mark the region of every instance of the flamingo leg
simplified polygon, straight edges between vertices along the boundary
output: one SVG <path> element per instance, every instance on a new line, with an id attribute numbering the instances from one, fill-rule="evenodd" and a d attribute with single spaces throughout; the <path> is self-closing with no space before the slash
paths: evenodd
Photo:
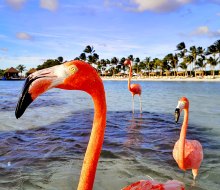
<path id="1" fill-rule="evenodd" d="M 192 169 L 193 178 L 195 181 L 197 174 L 198 176 L 198 169 Z"/>
<path id="2" fill-rule="evenodd" d="M 134 95 L 132 95 L 132 112 L 134 115 Z"/>
<path id="3" fill-rule="evenodd" d="M 142 102 L 141 95 L 139 95 L 140 105 L 140 113 L 142 113 Z"/>

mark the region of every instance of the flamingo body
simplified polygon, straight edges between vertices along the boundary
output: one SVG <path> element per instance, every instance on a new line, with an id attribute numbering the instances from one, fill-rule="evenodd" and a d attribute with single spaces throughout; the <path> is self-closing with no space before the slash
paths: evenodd
<path id="1" fill-rule="evenodd" d="M 203 151 L 202 146 L 199 141 L 195 140 L 187 140 L 186 138 L 185 142 L 184 159 L 184 168 L 180 168 L 183 170 L 192 169 L 198 169 L 200 166 L 203 159 Z M 178 163 L 180 162 L 178 154 L 179 154 L 179 150 L 180 148 L 179 143 L 179 139 L 175 144 L 173 151 L 173 156 L 176 162 Z"/>
<path id="2" fill-rule="evenodd" d="M 136 84 L 131 84 L 130 87 L 130 89 L 129 89 L 131 93 L 133 96 L 137 94 L 138 95 L 140 96 L 142 91 L 141 86 L 142 85 Z"/>
<path id="3" fill-rule="evenodd" d="M 128 186 L 123 188 L 122 190 L 185 190 L 184 184 L 181 182 L 174 180 L 170 180 L 163 184 L 153 180 L 140 180 Z"/>
<path id="4" fill-rule="evenodd" d="M 175 143 L 173 151 L 173 156 L 179 167 L 179 168 L 183 170 L 192 169 L 193 178 L 195 179 L 198 174 L 198 171 L 200 167 L 201 163 L 203 159 L 203 150 L 202 146 L 199 141 L 195 140 L 187 140 L 186 137 L 188 125 L 189 111 L 189 102 L 187 98 L 186 97 L 182 97 L 178 102 L 178 104 L 176 110 L 175 109 L 176 122 L 178 122 L 181 111 L 184 110 L 184 118 L 183 123 L 181 129 L 180 136 L 179 140 Z"/>

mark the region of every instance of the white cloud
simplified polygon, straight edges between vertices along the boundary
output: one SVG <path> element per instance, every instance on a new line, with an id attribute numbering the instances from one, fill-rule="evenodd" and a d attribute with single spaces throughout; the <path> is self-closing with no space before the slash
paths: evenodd
<path id="1" fill-rule="evenodd" d="M 209 30 L 208 26 L 201 26 L 197 28 L 192 32 L 192 35 L 205 35 L 209 34 L 210 31 Z"/>
<path id="2" fill-rule="evenodd" d="M 0 51 L 5 52 L 9 51 L 8 50 L 8 48 L 0 48 Z"/>
<path id="3" fill-rule="evenodd" d="M 40 0 L 40 5 L 41 7 L 50 11 L 55 11 L 58 7 L 58 1 L 56 0 Z"/>
<path id="4" fill-rule="evenodd" d="M 16 34 L 16 38 L 23 40 L 31 40 L 32 38 L 32 36 L 24 32 L 20 32 Z"/>
<path id="5" fill-rule="evenodd" d="M 201 36 L 216 37 L 220 37 L 220 30 L 215 31 L 211 31 L 208 26 L 201 26 L 197 28 L 193 31 L 191 33 L 192 36 Z"/>
<path id="6" fill-rule="evenodd" d="M 125 9 L 126 10 L 142 12 L 144 11 L 163 12 L 169 12 L 177 9 L 180 8 L 180 7 L 193 2 L 197 0 L 131 0 L 128 2 L 124 0 L 119 1 L 115 0 L 105 0 L 105 4 L 108 6 L 111 5 L 120 7 Z"/>
<path id="7" fill-rule="evenodd" d="M 6 0 L 7 3 L 11 6 L 16 9 L 18 9 L 22 8 L 23 4 L 27 1 L 25 0 Z"/>
<path id="8" fill-rule="evenodd" d="M 179 8 L 179 7 L 192 2 L 192 0 L 156 0 L 158 1 L 152 0 L 147 0 L 149 1 L 143 0 L 133 0 L 133 1 L 137 6 L 137 10 L 141 12 L 147 10 L 153 11 L 156 12 L 168 12 L 176 9 Z"/>

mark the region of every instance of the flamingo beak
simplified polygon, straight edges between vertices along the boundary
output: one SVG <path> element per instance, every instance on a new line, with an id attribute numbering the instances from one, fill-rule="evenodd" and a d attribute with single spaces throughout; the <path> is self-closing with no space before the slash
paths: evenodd
<path id="1" fill-rule="evenodd" d="M 180 110 L 181 109 L 177 108 L 175 110 L 175 122 L 177 123 L 179 120 L 180 114 Z"/>
<path id="2" fill-rule="evenodd" d="M 56 85 L 54 84 L 57 84 L 57 77 L 54 72 L 54 71 L 57 66 L 53 67 L 45 69 L 35 72 L 29 76 L 26 80 L 22 91 L 18 101 L 15 113 L 15 115 L 17 119 L 21 117 L 25 111 L 28 106 L 41 94 L 45 92 Z"/>

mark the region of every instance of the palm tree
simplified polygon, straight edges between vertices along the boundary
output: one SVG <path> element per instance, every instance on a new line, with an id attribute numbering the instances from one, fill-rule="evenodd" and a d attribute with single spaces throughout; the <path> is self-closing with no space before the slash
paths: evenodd
<path id="1" fill-rule="evenodd" d="M 181 51 L 186 49 L 185 43 L 184 42 L 180 42 L 182 43 L 177 44 L 176 49 L 177 47 L 177 50 Z"/>
<path id="2" fill-rule="evenodd" d="M 191 73 L 194 68 L 195 63 L 197 58 L 198 52 L 196 46 L 192 46 L 190 47 L 190 51 L 192 58 L 192 63 L 191 61 L 192 64 L 190 72 L 190 76 L 193 74 Z"/>
<path id="3" fill-rule="evenodd" d="M 86 53 L 93 54 L 95 51 L 93 47 L 92 45 L 92 47 L 89 45 L 87 45 L 83 52 Z"/>
<path id="4" fill-rule="evenodd" d="M 150 61 L 151 57 L 146 57 L 144 61 L 147 71 L 148 71 L 148 76 L 150 72 L 149 73 L 150 69 Z"/>
<path id="5" fill-rule="evenodd" d="M 216 53 L 218 53 L 219 54 L 219 58 L 220 58 L 220 40 L 216 40 L 218 41 L 214 42 L 214 44 L 216 48 Z M 219 68 L 219 70 L 220 70 L 220 69 Z"/>
<path id="6" fill-rule="evenodd" d="M 187 64 L 185 62 L 181 62 L 179 65 L 179 67 L 185 71 L 185 75 L 187 75 Z"/>
<path id="7" fill-rule="evenodd" d="M 214 45 L 210 45 L 212 46 L 207 47 L 206 55 L 210 55 L 213 54 L 214 56 L 214 58 L 217 52 L 218 52 L 216 46 Z"/>
<path id="8" fill-rule="evenodd" d="M 188 68 L 188 65 L 192 64 L 194 59 L 192 55 L 188 55 L 184 57 L 184 61 L 183 61 L 187 66 Z M 190 71 L 190 77 L 191 75 L 191 69 Z"/>
<path id="9" fill-rule="evenodd" d="M 139 71 L 139 70 L 138 66 L 139 68 L 140 59 L 138 57 L 134 59 L 136 70 L 137 75 Z"/>
<path id="10" fill-rule="evenodd" d="M 93 63 L 96 63 L 98 61 L 99 57 L 100 56 L 96 53 L 93 53 Z"/>
<path id="11" fill-rule="evenodd" d="M 210 64 L 211 68 L 211 71 L 214 79 L 215 73 L 215 68 L 218 64 L 219 62 L 219 58 L 215 59 L 217 58 L 210 57 L 207 59 L 207 63 Z"/>
<path id="12" fill-rule="evenodd" d="M 60 56 L 56 59 L 61 63 L 63 63 L 63 58 L 64 57 Z"/>
<path id="13" fill-rule="evenodd" d="M 85 60 L 86 60 L 84 56 L 85 53 L 85 57 L 87 52 L 89 54 L 87 58 L 88 61 L 91 65 L 92 63 L 96 64 L 97 60 L 98 62 L 99 56 L 97 53 L 96 54 L 94 49 L 93 46 L 87 45 L 83 52 L 85 52 L 80 55 L 80 59 Z"/>
<path id="14" fill-rule="evenodd" d="M 112 65 L 113 64 L 112 68 L 113 76 L 115 73 L 115 69 L 116 71 L 115 67 L 119 61 L 116 57 L 113 57 L 111 60 Z"/>
<path id="15" fill-rule="evenodd" d="M 166 55 L 164 59 L 167 61 L 168 61 L 168 62 L 170 66 L 174 71 L 174 76 L 176 76 L 177 69 L 178 59 L 178 55 L 176 54 L 173 55 L 171 52 L 170 54 Z"/>
<path id="16" fill-rule="evenodd" d="M 220 56 L 220 40 L 216 40 L 218 41 L 214 42 L 214 44 L 216 48 L 216 52 L 219 53 L 219 58 Z"/>
<path id="17" fill-rule="evenodd" d="M 184 42 L 180 42 L 182 43 L 179 43 L 176 47 L 178 51 L 181 51 L 178 53 L 178 57 L 179 57 L 184 60 L 182 61 L 184 62 L 186 51 L 187 53 L 187 50 Z"/>
<path id="18" fill-rule="evenodd" d="M 157 58 L 156 57 L 153 61 L 156 69 L 157 67 L 160 71 L 160 76 L 162 76 L 163 71 L 164 67 L 164 63 L 161 59 Z"/>
<path id="19" fill-rule="evenodd" d="M 134 59 L 133 55 L 129 55 L 128 58 L 128 60 L 129 58 L 132 62 Z"/>
<path id="20" fill-rule="evenodd" d="M 16 68 L 21 74 L 22 77 L 22 72 L 24 71 L 26 67 L 23 65 L 18 65 Z"/>
<path id="21" fill-rule="evenodd" d="M 86 54 L 85 53 L 81 53 L 79 57 L 81 60 L 86 61 Z"/>
<path id="22" fill-rule="evenodd" d="M 194 68 L 196 69 L 199 68 L 203 68 L 202 69 L 203 72 L 206 65 L 205 61 L 204 63 L 205 59 L 205 56 L 201 55 L 200 58 L 197 59 L 195 63 L 195 66 L 198 66 Z"/>

